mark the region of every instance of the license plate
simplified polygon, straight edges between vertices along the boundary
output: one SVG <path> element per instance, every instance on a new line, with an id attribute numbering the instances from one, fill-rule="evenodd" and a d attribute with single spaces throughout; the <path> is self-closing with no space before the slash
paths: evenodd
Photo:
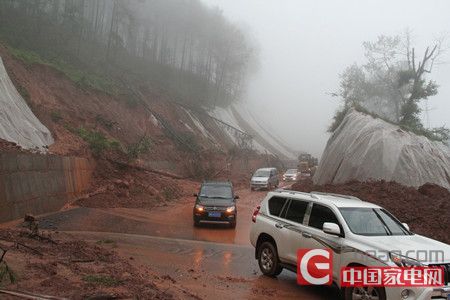
<path id="1" fill-rule="evenodd" d="M 208 215 L 210 217 L 216 218 L 220 218 L 221 217 L 221 213 L 219 212 L 209 212 Z"/>

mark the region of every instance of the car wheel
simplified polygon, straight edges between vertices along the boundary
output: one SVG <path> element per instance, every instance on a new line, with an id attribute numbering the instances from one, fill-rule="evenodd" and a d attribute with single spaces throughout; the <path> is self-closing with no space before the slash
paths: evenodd
<path id="1" fill-rule="evenodd" d="M 200 222 L 196 220 L 194 220 L 194 227 L 200 227 Z"/>
<path id="2" fill-rule="evenodd" d="M 349 288 L 345 288 L 345 300 L 367 299 L 368 300 L 386 300 L 386 293 L 384 288 L 378 287 L 353 287 Z"/>
<path id="3" fill-rule="evenodd" d="M 264 242 L 259 246 L 258 253 L 258 263 L 261 271 L 264 275 L 272 277 L 278 276 L 282 272 L 283 268 L 280 265 L 278 254 L 276 249 L 274 245 L 270 242 Z"/>
<path id="4" fill-rule="evenodd" d="M 236 221 L 232 222 L 230 222 L 230 228 L 235 229 L 236 227 Z"/>

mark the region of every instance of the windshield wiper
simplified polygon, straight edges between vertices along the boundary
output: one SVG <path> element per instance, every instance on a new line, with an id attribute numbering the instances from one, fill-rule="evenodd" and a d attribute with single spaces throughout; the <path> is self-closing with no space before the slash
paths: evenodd
<path id="1" fill-rule="evenodd" d="M 373 210 L 374 212 L 383 225 L 384 228 L 388 236 L 391 236 L 392 234 L 391 230 L 389 228 L 382 218 L 374 208 Z"/>

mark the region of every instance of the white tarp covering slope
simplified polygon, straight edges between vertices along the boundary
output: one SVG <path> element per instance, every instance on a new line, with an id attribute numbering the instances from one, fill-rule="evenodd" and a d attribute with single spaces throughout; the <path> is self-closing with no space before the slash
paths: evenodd
<path id="1" fill-rule="evenodd" d="M 442 143 L 431 141 L 424 137 L 402 130 L 397 126 L 388 123 L 382 120 L 352 110 L 346 116 L 343 121 L 330 138 L 328 142 L 317 171 L 313 179 L 315 184 L 342 183 L 354 180 L 364 181 L 371 180 L 378 180 L 395 181 L 404 185 L 418 187 L 426 183 L 435 183 L 450 190 L 450 148 Z"/>
<path id="2" fill-rule="evenodd" d="M 232 105 L 226 109 L 217 107 L 214 111 L 211 112 L 211 115 L 218 119 L 239 129 L 253 136 L 253 143 L 256 151 L 263 153 L 266 152 L 274 154 L 284 159 L 289 159 L 297 157 L 291 150 L 286 147 L 286 143 L 275 137 L 270 131 L 267 124 L 263 126 L 252 113 L 250 108 L 247 107 L 245 103 L 238 103 Z"/>
<path id="3" fill-rule="evenodd" d="M 12 142 L 14 142 L 26 149 L 38 148 L 39 150 L 43 151 L 45 146 L 51 145 L 54 141 L 49 131 L 36 117 L 30 109 L 25 101 L 18 92 L 11 81 L 4 67 L 2 59 L 0 57 L 0 138 Z"/>

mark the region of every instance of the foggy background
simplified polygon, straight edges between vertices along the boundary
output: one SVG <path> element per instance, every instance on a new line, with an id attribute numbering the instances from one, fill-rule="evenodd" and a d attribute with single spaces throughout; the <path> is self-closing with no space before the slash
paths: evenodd
<path id="1" fill-rule="evenodd" d="M 250 80 L 248 92 L 244 98 L 262 121 L 293 148 L 309 152 L 320 158 L 329 135 L 326 131 L 339 101 L 327 94 L 339 90 L 339 76 L 345 68 L 355 62 L 359 63 L 364 62 L 363 41 L 374 41 L 380 34 L 391 35 L 401 34 L 407 29 L 412 30 L 413 42 L 417 49 L 420 57 L 428 44 L 440 35 L 450 33 L 450 1 L 392 1 L 384 0 L 370 1 L 352 0 L 340 1 L 260 0 L 202 0 L 207 4 L 219 7 L 231 21 L 244 25 L 259 44 L 260 66 L 258 71 Z M 446 52 L 442 58 L 447 63 L 436 66 L 429 78 L 436 80 L 440 87 L 438 95 L 429 99 L 429 121 L 431 128 L 450 124 L 450 52 Z M 446 41 L 445 46 L 450 46 L 450 35 Z M 427 119 L 423 116 L 424 126 L 428 125 Z"/>

